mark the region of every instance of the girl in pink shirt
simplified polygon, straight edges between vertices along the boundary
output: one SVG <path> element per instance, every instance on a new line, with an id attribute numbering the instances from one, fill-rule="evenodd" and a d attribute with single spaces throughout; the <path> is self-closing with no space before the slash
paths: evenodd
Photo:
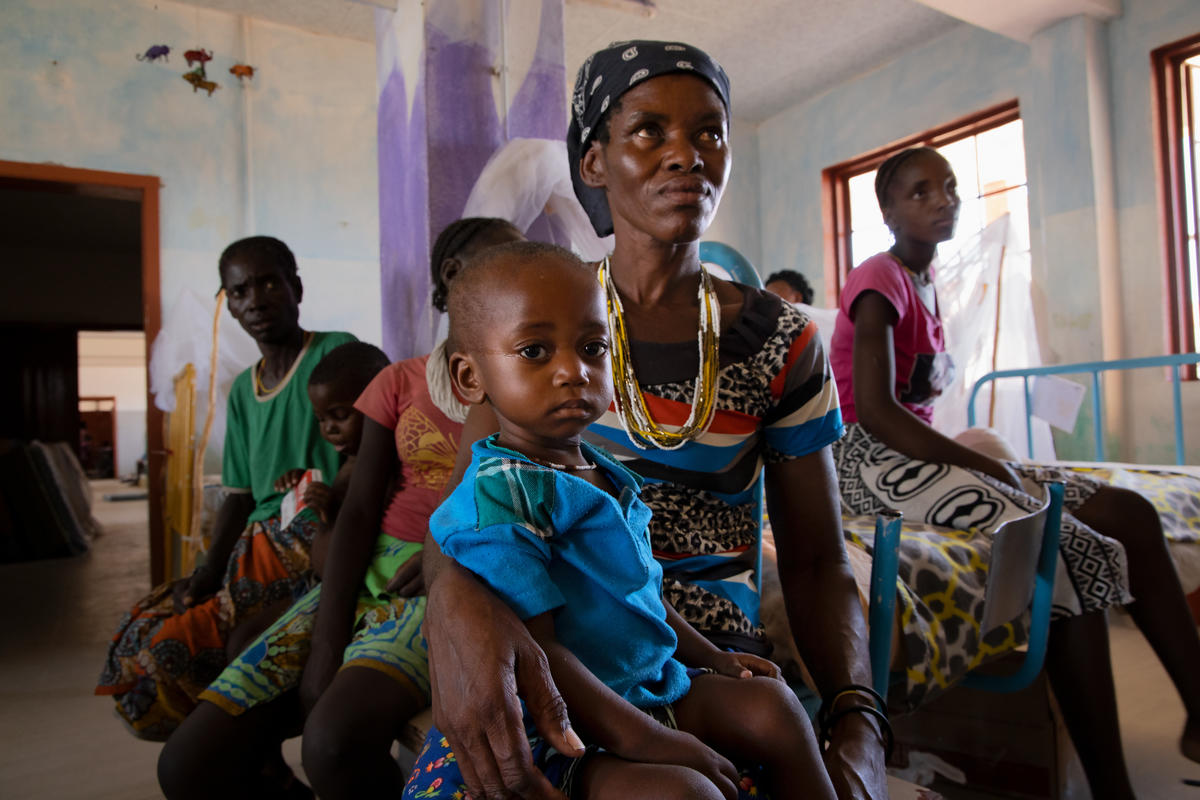
<path id="1" fill-rule="evenodd" d="M 1067 484 L 1046 671 L 1095 796 L 1133 797 L 1120 742 L 1104 612 L 1109 605 L 1125 605 L 1162 660 L 1189 712 L 1180 748 L 1191 760 L 1200 761 L 1200 641 L 1167 551 L 1158 512 L 1143 496 L 1062 470 L 995 459 L 941 435 L 930 426 L 930 402 L 949 382 L 951 370 L 946 357 L 931 268 L 938 244 L 953 237 L 960 202 L 951 165 L 932 148 L 914 148 L 895 155 L 879 167 L 875 192 L 896 244 L 852 270 L 842 295 L 831 355 L 848 435 L 833 446 L 843 505 L 853 514 L 873 514 L 890 506 L 914 520 L 957 529 L 956 543 L 974 550 L 985 565 L 990 553 L 989 533 L 1005 521 L 1040 507 L 1041 483 L 1060 479 Z M 968 621 L 982 609 L 982 585 L 972 588 L 902 550 L 901 574 L 918 604 L 903 638 L 906 664 L 925 664 L 950 682 L 982 660 L 977 618 L 973 631 Z M 989 634 L 988 651 L 1019 644 L 1026 635 L 1013 624 L 999 641 Z M 910 685 L 910 699 L 921 694 Z"/>

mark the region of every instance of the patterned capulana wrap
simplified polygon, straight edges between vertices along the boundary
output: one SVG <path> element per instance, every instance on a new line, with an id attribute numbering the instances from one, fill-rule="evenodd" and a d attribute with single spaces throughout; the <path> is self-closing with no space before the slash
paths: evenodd
<path id="1" fill-rule="evenodd" d="M 572 182 L 575 193 L 600 237 L 613 234 L 613 225 L 605 191 L 584 185 L 579 173 L 581 159 L 609 109 L 624 93 L 645 80 L 669 73 L 691 73 L 707 81 L 717 93 L 728 113 L 730 106 L 729 80 L 721 66 L 702 50 L 684 43 L 640 40 L 614 43 L 588 57 L 579 70 L 572 96 L 571 119 L 566 141 Z"/>
<path id="2" fill-rule="evenodd" d="M 906 703 L 912 708 L 955 682 L 981 662 L 1024 643 L 1028 637 L 1023 619 L 981 636 L 980 628 L 991 552 L 991 533 L 1005 522 L 1038 510 L 1044 501 L 976 471 L 952 465 L 915 460 L 892 449 L 855 423 L 850 423 L 845 437 L 833 446 L 844 513 L 867 518 L 891 508 L 906 516 L 900 544 L 900 614 L 907 688 Z M 1073 516 L 1102 484 L 1086 475 L 1061 468 L 1011 462 L 1011 466 L 1030 489 L 1054 480 L 1065 483 L 1064 510 L 1060 532 L 1060 551 L 1051 612 L 1056 619 L 1131 603 L 1123 545 L 1097 532 Z M 864 531 L 847 524 L 847 537 L 872 552 L 874 539 Z"/>

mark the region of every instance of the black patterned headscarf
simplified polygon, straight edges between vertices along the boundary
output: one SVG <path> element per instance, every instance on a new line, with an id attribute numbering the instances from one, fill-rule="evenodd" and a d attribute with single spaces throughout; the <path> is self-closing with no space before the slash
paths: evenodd
<path id="1" fill-rule="evenodd" d="M 702 50 L 683 43 L 639 40 L 615 43 L 589 57 L 579 69 L 572 97 L 572 113 L 566 141 L 572 182 L 575 193 L 600 237 L 613 233 L 612 217 L 604 190 L 590 187 L 583 183 L 579 173 L 580 161 L 603 121 L 611 105 L 631 88 L 648 79 L 670 73 L 692 73 L 708 82 L 720 97 L 728 116 L 730 104 L 729 80 L 721 66 Z"/>

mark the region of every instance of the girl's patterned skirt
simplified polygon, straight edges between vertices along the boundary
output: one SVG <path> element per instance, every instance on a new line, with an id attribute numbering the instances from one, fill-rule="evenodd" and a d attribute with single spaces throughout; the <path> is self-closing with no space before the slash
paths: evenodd
<path id="1" fill-rule="evenodd" d="M 991 532 L 1007 521 L 1039 509 L 1045 501 L 977 472 L 951 465 L 918 461 L 891 449 L 854 422 L 834 448 L 843 512 L 868 518 L 886 509 L 899 510 L 905 518 L 900 547 L 900 614 L 907 683 L 906 703 L 912 707 L 953 683 L 984 660 L 1022 645 L 1027 635 L 1023 621 L 1008 624 L 981 638 L 980 625 L 991 550 Z M 1124 547 L 1071 516 L 1102 484 L 1096 480 L 1066 469 L 1011 463 L 1031 493 L 1049 481 L 1065 482 L 1064 511 L 1060 533 L 1060 554 L 1053 601 L 1053 615 L 1058 618 L 1131 603 Z M 874 541 L 867 528 L 850 522 L 843 527 L 851 540 L 870 551 Z"/>
<path id="2" fill-rule="evenodd" d="M 282 531 L 277 517 L 252 523 L 241 535 L 230 557 L 222 586 L 212 597 L 180 614 L 175 612 L 171 582 L 156 587 L 121 619 L 112 641 L 95 694 L 113 696 L 119 714 L 137 737 L 163 742 L 195 707 L 201 693 L 227 666 L 225 645 L 231 630 L 276 601 L 297 599 L 310 587 L 310 552 L 317 525 L 310 516 L 303 512 Z"/>

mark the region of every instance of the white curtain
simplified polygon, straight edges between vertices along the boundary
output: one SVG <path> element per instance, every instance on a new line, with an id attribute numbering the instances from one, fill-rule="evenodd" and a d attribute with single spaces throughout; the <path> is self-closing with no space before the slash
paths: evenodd
<path id="1" fill-rule="evenodd" d="M 1009 214 L 1004 214 L 936 264 L 936 285 L 947 348 L 957 367 L 955 383 L 934 403 L 934 428 L 951 437 L 967 428 L 967 405 L 972 385 L 983 375 L 994 370 L 1036 367 L 1042 365 L 1031 301 L 1031 276 L 1029 254 L 1013 246 Z M 1016 378 L 986 384 L 976 399 L 976 427 L 994 427 L 1021 458 L 1054 459 L 1053 443 L 1048 425 L 1036 417 L 1032 420 L 1034 445 L 1032 455 L 1027 445 L 1023 384 Z"/>

